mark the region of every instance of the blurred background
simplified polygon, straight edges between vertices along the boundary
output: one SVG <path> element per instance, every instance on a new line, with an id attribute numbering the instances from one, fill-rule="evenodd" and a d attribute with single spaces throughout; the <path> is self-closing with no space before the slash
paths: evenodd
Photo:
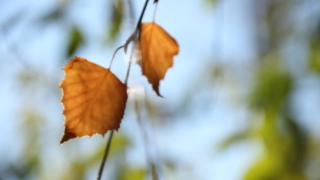
<path id="1" fill-rule="evenodd" d="M 174 65 L 167 73 L 160 86 L 160 92 L 165 98 L 157 98 L 137 64 L 133 65 L 129 80 L 130 95 L 120 130 L 116 133 L 112 142 L 110 154 L 102 179 L 115 180 L 137 180 L 152 179 L 155 173 L 163 180 L 215 180 L 261 179 L 290 180 L 320 180 L 320 0 L 189 0 L 179 1 L 159 0 L 155 20 L 175 38 L 180 46 L 180 54 L 174 58 Z M 71 140 L 63 145 L 59 144 L 64 128 L 59 84 L 65 75 L 62 69 L 73 56 L 80 56 L 107 68 L 114 50 L 125 42 L 131 34 L 144 4 L 143 0 L 98 0 L 94 1 L 76 0 L 0 0 L 0 176 L 0 180 L 33 179 L 55 180 L 60 179 L 73 180 L 96 179 L 108 134 L 104 138 L 100 135 Z M 130 56 L 121 51 L 116 56 L 112 69 L 119 79 L 124 80 Z M 150 2 L 143 20 L 147 22 L 152 21 L 155 5 Z"/>

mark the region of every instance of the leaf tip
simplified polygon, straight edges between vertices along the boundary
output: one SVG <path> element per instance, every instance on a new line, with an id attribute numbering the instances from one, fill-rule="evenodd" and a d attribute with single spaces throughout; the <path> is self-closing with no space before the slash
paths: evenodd
<path id="1" fill-rule="evenodd" d="M 60 145 L 67 141 L 71 139 L 76 138 L 76 135 L 68 130 L 69 129 L 65 128 L 65 131 L 63 136 L 61 140 L 60 141 Z"/>
<path id="2" fill-rule="evenodd" d="M 159 85 L 152 85 L 153 90 L 154 90 L 157 95 L 158 96 L 162 98 L 164 97 L 160 94 L 159 87 Z"/>

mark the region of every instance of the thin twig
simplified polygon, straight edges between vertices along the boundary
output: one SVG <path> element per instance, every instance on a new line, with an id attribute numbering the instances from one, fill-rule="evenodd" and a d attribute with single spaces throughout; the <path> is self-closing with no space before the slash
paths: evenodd
<path id="1" fill-rule="evenodd" d="M 131 41 L 136 42 L 137 38 L 137 32 L 140 30 L 141 26 L 141 22 L 145 12 L 146 8 L 148 4 L 149 0 L 146 0 L 142 11 L 141 13 L 134 32 L 129 38 L 125 44 L 124 46 L 125 50 L 127 46 Z M 109 153 L 110 146 L 112 139 L 114 131 L 112 130 L 109 136 L 104 154 L 99 170 L 97 180 L 101 180 L 102 175 L 104 167 L 105 164 Z M 124 80 L 126 86 L 128 81 L 128 80 L 132 62 L 134 47 L 135 49 L 135 42 L 132 47 L 131 55 L 130 59 L 126 76 L 125 81 Z M 120 46 L 116 51 L 122 48 L 122 46 Z M 115 55 L 114 53 L 113 57 L 113 59 Z M 111 67 L 111 64 L 110 65 Z"/>
<path id="2" fill-rule="evenodd" d="M 124 84 L 127 85 L 129 77 L 131 67 L 132 61 L 133 56 L 134 46 L 132 48 L 132 52 L 131 53 L 129 62 L 126 75 L 125 79 Z"/>
<path id="3" fill-rule="evenodd" d="M 138 30 L 140 30 L 142 19 L 144 15 L 147 5 L 149 1 L 150 0 L 146 0 L 146 1 L 143 8 L 142 13 L 140 15 L 136 28 Z"/>
<path id="4" fill-rule="evenodd" d="M 150 167 L 151 174 L 152 176 L 152 180 L 159 180 L 159 173 L 158 168 L 157 168 L 151 155 L 150 149 L 151 145 L 149 144 L 150 140 L 148 138 L 148 134 L 146 128 L 147 127 L 144 127 L 141 116 L 141 112 L 138 99 L 135 99 L 134 105 L 137 117 L 137 119 L 139 126 L 141 130 L 141 134 L 143 138 L 145 143 L 144 144 L 146 155 L 146 161 L 147 163 Z"/>
<path id="5" fill-rule="evenodd" d="M 132 35 L 130 36 L 125 45 L 125 50 L 126 52 L 126 48 L 129 42 L 133 40 L 133 42 L 135 42 L 137 41 L 137 35 L 141 28 L 141 24 L 146 8 L 148 4 L 149 0 L 146 0 L 143 8 L 138 21 L 136 27 L 136 28 Z M 132 62 L 134 47 L 135 49 L 135 43 L 134 43 L 132 47 L 131 56 L 129 61 L 128 70 L 126 76 L 125 83 L 127 86 L 127 83 L 130 72 Z"/>
<path id="6" fill-rule="evenodd" d="M 99 169 L 97 180 L 100 180 L 101 179 L 104 167 L 106 161 L 108 156 L 111 143 L 114 131 L 112 130 L 109 136 L 106 147 L 104 155 Z"/>
<path id="7" fill-rule="evenodd" d="M 21 66 L 25 69 L 31 69 L 29 64 L 27 62 L 23 55 L 19 51 L 18 52 L 17 45 L 13 43 L 6 39 L 6 34 L 4 29 L 2 28 L 0 28 L 0 35 L 4 36 L 3 37 L 2 41 L 4 42 L 5 47 L 9 53 L 11 53 L 16 59 Z"/>

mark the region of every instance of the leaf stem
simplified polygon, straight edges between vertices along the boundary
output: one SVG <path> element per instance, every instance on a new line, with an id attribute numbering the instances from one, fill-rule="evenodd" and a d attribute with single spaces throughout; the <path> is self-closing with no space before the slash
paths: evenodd
<path id="1" fill-rule="evenodd" d="M 118 50 L 121 50 L 119 49 L 124 48 L 124 45 L 123 45 L 119 47 L 115 50 L 115 51 L 112 57 L 109 67 L 110 70 L 111 68 L 111 66 L 113 62 L 115 56 Z"/>
<path id="2" fill-rule="evenodd" d="M 158 3 L 157 4 L 156 2 L 154 11 L 153 16 L 153 22 L 155 22 L 156 15 Z"/>
<path id="3" fill-rule="evenodd" d="M 146 8 L 148 4 L 149 0 L 146 0 L 143 8 L 138 21 L 136 27 L 134 31 L 129 37 L 125 43 L 125 44 L 117 48 L 114 53 L 109 66 L 109 69 L 111 69 L 111 66 L 116 53 L 118 53 L 116 52 L 122 48 L 124 48 L 125 53 L 127 51 L 127 47 L 129 44 L 129 43 L 133 41 L 134 43 L 137 39 L 137 35 L 140 30 L 141 26 L 142 19 L 145 13 Z M 129 66 L 129 70 L 130 72 L 131 65 L 131 61 L 132 57 L 131 55 Z M 128 76 L 129 73 L 127 73 L 127 75 Z M 126 76 L 126 80 L 127 78 Z M 134 51 L 134 48 L 133 49 Z"/>
<path id="4" fill-rule="evenodd" d="M 117 51 L 123 47 L 125 48 L 125 52 L 128 44 L 132 41 L 136 41 L 137 37 L 137 32 L 140 30 L 141 26 L 141 22 L 145 12 L 146 8 L 148 4 L 149 0 L 146 0 L 142 11 L 141 13 L 134 32 L 129 38 L 125 44 L 124 46 L 120 46 L 115 52 L 112 59 L 112 61 L 114 57 Z M 112 130 L 109 136 L 104 154 L 103 158 L 101 162 L 97 178 L 97 180 L 101 180 L 101 179 L 103 172 L 104 166 L 106 162 L 108 156 L 111 143 L 114 131 L 115 130 Z M 135 44 L 133 44 L 132 48 L 131 55 L 130 59 L 126 76 L 125 81 L 126 86 L 128 81 L 128 80 L 132 62 L 134 47 L 135 49 Z M 110 66 L 111 68 L 111 63 L 113 62 L 111 61 Z"/>

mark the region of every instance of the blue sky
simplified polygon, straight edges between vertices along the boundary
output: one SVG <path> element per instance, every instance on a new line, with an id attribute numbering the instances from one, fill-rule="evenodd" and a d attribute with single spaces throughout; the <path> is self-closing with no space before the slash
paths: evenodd
<path id="1" fill-rule="evenodd" d="M 169 32 L 178 42 L 180 46 L 180 53 L 174 60 L 174 67 L 169 70 L 165 78 L 161 83 L 160 92 L 166 97 L 163 99 L 156 97 L 146 79 L 142 77 L 140 67 L 134 64 L 129 81 L 129 86 L 139 88 L 156 102 L 164 106 L 173 106 L 183 99 L 182 93 L 198 83 L 197 76 L 201 74 L 204 68 L 215 63 L 221 63 L 235 66 L 248 63 L 255 59 L 254 34 L 254 22 L 249 19 L 252 0 L 227 0 L 210 7 L 202 1 L 187 0 L 183 1 L 160 0 L 157 11 L 156 22 Z M 64 29 L 53 24 L 43 31 L 27 29 L 26 33 L 31 35 L 20 39 L 17 32 L 5 37 L 0 33 L 0 39 L 7 39 L 0 42 L 0 52 L 3 56 L 0 61 L 0 82 L 5 85 L 0 90 L 0 137 L 9 137 L 0 139 L 0 153 L 8 157 L 17 155 L 20 147 L 17 132 L 18 128 L 15 121 L 19 119 L 18 111 L 21 103 L 26 103 L 44 113 L 50 125 L 51 138 L 48 143 L 55 143 L 49 151 L 44 153 L 48 159 L 59 159 L 59 151 L 68 145 L 59 146 L 58 144 L 63 128 L 62 108 L 59 101 L 50 91 L 58 91 L 58 86 L 63 76 L 62 65 L 60 62 L 60 54 L 64 47 L 58 46 L 67 39 L 63 33 Z M 238 105 L 231 100 L 232 90 L 224 86 L 211 89 L 195 95 L 201 105 L 204 98 L 210 101 L 209 106 L 204 110 L 195 106 L 187 116 L 182 116 L 170 123 L 153 125 L 149 122 L 149 127 L 153 129 L 152 134 L 153 143 L 158 147 L 156 155 L 176 158 L 180 162 L 192 165 L 178 169 L 178 178 L 206 180 L 218 179 L 231 180 L 240 178 L 253 161 L 262 151 L 261 144 L 245 142 L 237 144 L 223 152 L 217 153 L 214 147 L 220 142 L 231 134 L 245 127 L 247 121 L 250 116 L 245 108 Z M 105 20 L 102 15 L 101 1 L 91 1 L 79 0 L 67 16 L 79 23 L 91 27 L 84 29 L 89 36 L 88 46 L 79 50 L 77 55 L 84 57 L 102 66 L 107 67 L 115 47 L 109 48 L 103 47 L 94 43 L 100 38 L 104 28 L 101 22 Z M 133 113 L 128 112 L 123 119 L 120 132 L 124 132 L 133 137 L 136 143 L 135 147 L 128 156 L 129 161 L 143 164 L 144 153 L 143 142 L 139 133 L 139 129 Z M 36 70 L 35 74 L 38 84 L 49 85 L 30 92 L 22 92 L 17 90 L 18 86 L 14 83 L 17 73 L 33 66 Z M 30 20 L 38 16 L 38 12 L 46 12 L 47 3 L 55 4 L 55 1 L 29 1 L 28 4 L 21 0 L 17 3 L 2 3 L 8 14 L 18 7 L 28 7 L 34 3 L 33 11 L 29 15 Z M 111 70 L 123 81 L 127 63 L 125 60 L 126 56 L 121 51 L 117 56 Z M 97 135 L 90 139 L 86 137 L 75 141 L 83 148 L 80 152 L 90 153 L 91 148 L 97 147 L 97 143 L 105 142 Z M 120 39 L 116 44 L 121 45 L 131 33 L 130 27 L 125 25 Z M 18 57 L 8 49 L 8 43 L 16 44 L 23 57 Z M 143 21 L 150 21 L 153 17 L 153 6 L 150 4 Z M 143 1 L 136 1 L 137 16 L 143 5 Z M 85 13 L 78 9 L 87 6 Z M 34 96 L 35 101 L 30 102 L 30 96 Z M 49 82 L 57 85 L 52 87 Z M 31 93 L 43 92 L 36 95 Z M 113 165 L 108 163 L 107 168 Z M 47 76 L 53 78 L 48 80 Z M 24 26 L 19 31 L 23 31 Z"/>

